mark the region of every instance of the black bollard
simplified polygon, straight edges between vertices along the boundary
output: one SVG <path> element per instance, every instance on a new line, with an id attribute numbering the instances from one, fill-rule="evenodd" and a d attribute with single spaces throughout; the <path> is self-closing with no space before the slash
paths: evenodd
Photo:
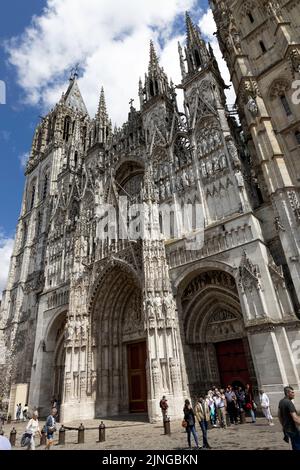
<path id="1" fill-rule="evenodd" d="M 170 435 L 171 433 L 170 423 L 170 419 L 168 416 L 164 421 L 164 434 L 166 435 Z"/>
<path id="2" fill-rule="evenodd" d="M 40 446 L 45 445 L 46 445 L 46 433 L 44 427 L 41 432 L 40 442 Z"/>
<path id="3" fill-rule="evenodd" d="M 15 428 L 13 426 L 13 428 L 10 433 L 10 440 L 9 438 L 12 447 L 14 447 L 16 443 L 16 436 L 17 432 Z"/>
<path id="4" fill-rule="evenodd" d="M 64 427 L 63 424 L 59 430 L 59 440 L 58 444 L 61 445 L 65 445 L 65 432 L 66 432 Z"/>
<path id="5" fill-rule="evenodd" d="M 78 444 L 80 444 L 84 443 L 84 429 L 85 429 L 82 423 L 81 423 L 78 429 Z"/>
<path id="6" fill-rule="evenodd" d="M 7 422 L 8 424 L 11 423 L 11 414 L 9 414 L 7 418 Z"/>
<path id="7" fill-rule="evenodd" d="M 99 426 L 99 442 L 105 442 L 105 425 L 102 420 Z"/>
<path id="8" fill-rule="evenodd" d="M 245 424 L 246 421 L 245 412 L 242 408 L 240 411 L 240 424 Z"/>

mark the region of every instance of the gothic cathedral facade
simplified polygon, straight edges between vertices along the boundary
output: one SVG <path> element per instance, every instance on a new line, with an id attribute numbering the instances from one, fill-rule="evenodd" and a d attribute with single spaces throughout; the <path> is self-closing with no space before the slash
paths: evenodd
<path id="1" fill-rule="evenodd" d="M 300 389 L 300 360 L 296 353 L 300 343 L 300 197 L 300 105 L 294 104 L 292 82 L 300 78 L 300 4 L 294 0 L 234 0 L 230 1 L 212 0 L 211 5 L 217 26 L 219 44 L 230 71 L 237 98 L 238 120 L 226 104 L 224 84 L 212 49 L 186 14 L 187 40 L 184 50 L 179 44 L 179 64 L 181 68 L 184 112 L 178 110 L 175 88 L 160 65 L 152 42 L 148 72 L 139 85 L 140 111 L 131 104 L 127 122 L 120 128 L 112 129 L 102 89 L 97 114 L 90 118 L 79 89 L 76 73 L 71 77 L 68 89 L 55 107 L 37 127 L 26 171 L 26 183 L 6 290 L 3 296 L 0 319 L 1 393 L 8 397 L 15 384 L 28 384 L 28 405 L 38 407 L 42 415 L 47 414 L 52 396 L 60 400 L 62 421 L 126 414 L 130 412 L 147 413 L 151 422 L 161 418 L 159 400 L 163 394 L 168 398 L 171 417 L 181 417 L 184 399 L 197 396 L 214 385 L 251 384 L 255 390 L 263 386 L 276 409 L 284 384 Z M 126 224 L 127 210 L 123 202 L 125 197 L 129 205 L 140 204 L 147 213 L 147 237 L 121 237 L 120 220 Z M 202 225 L 199 229 L 192 216 L 191 224 L 178 235 L 175 228 L 182 224 L 182 208 L 189 204 L 202 210 Z M 170 207 L 170 231 L 167 237 L 161 227 L 166 219 L 160 215 L 160 206 Z M 119 223 L 104 225 L 107 204 L 116 209 Z M 200 234 L 204 238 L 198 246 L 188 244 Z"/>

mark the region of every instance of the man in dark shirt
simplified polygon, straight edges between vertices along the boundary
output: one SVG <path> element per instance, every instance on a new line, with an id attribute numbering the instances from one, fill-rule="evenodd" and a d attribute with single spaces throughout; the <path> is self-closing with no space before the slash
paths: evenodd
<path id="1" fill-rule="evenodd" d="M 282 425 L 284 434 L 288 436 L 291 440 L 293 450 L 300 450 L 300 432 L 296 426 L 300 427 L 300 418 L 297 414 L 294 404 L 292 401 L 295 397 L 295 393 L 292 387 L 288 386 L 284 388 L 284 392 L 285 396 L 279 403 L 278 417 Z"/>

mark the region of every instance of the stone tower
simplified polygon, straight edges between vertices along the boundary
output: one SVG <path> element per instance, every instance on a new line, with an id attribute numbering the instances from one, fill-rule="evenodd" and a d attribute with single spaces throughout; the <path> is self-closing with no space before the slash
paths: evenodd
<path id="1" fill-rule="evenodd" d="M 257 74 L 259 69 L 244 49 L 242 36 L 224 2 L 214 2 L 216 19 L 220 24 L 220 40 L 229 63 L 238 97 L 241 127 L 226 105 L 225 88 L 213 51 L 187 13 L 186 18 L 186 45 L 178 47 L 182 81 L 176 88 L 161 66 L 152 41 L 148 69 L 143 81 L 139 81 L 140 110 L 136 109 L 131 99 L 127 122 L 120 128 L 112 128 L 102 88 L 97 113 L 93 118 L 89 116 L 80 92 L 76 73 L 72 75 L 67 92 L 37 128 L 26 172 L 26 184 L 8 282 L 1 307 L 0 347 L 5 359 L 1 365 L 1 387 L 14 403 L 17 384 L 27 384 L 29 405 L 39 407 L 41 414 L 47 414 L 52 396 L 60 401 L 63 420 L 119 415 L 131 412 L 147 412 L 151 422 L 161 418 L 159 400 L 163 394 L 168 398 L 170 416 L 181 417 L 184 397 L 196 397 L 215 385 L 252 385 L 254 391 L 261 385 L 268 392 L 275 408 L 286 382 L 299 389 L 299 366 L 292 352 L 299 339 L 298 301 L 298 203 L 296 169 L 296 157 L 284 151 L 284 138 L 294 127 L 285 128 L 270 117 Z M 268 19 L 281 39 L 282 54 L 289 50 L 284 41 L 294 32 L 292 23 L 272 13 Z M 294 44 L 286 73 L 298 75 L 297 52 Z M 286 89 L 286 95 L 273 98 L 272 105 L 281 104 L 285 112 L 293 109 Z M 184 113 L 178 110 L 176 94 L 178 87 L 184 92 Z"/>

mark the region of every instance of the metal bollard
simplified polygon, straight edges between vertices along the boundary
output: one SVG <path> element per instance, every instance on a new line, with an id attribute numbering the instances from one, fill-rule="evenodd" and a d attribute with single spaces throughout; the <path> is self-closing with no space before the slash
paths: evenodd
<path id="1" fill-rule="evenodd" d="M 240 424 L 245 424 L 246 420 L 245 412 L 244 410 L 240 410 Z"/>
<path id="2" fill-rule="evenodd" d="M 11 415 L 9 414 L 7 418 L 7 422 L 8 424 L 11 423 Z"/>
<path id="3" fill-rule="evenodd" d="M 80 444 L 84 443 L 84 429 L 85 429 L 82 423 L 81 423 L 78 429 L 78 444 Z"/>
<path id="4" fill-rule="evenodd" d="M 64 426 L 62 425 L 59 430 L 59 440 L 58 444 L 61 445 L 65 445 L 65 431 L 66 433 Z"/>
<path id="5" fill-rule="evenodd" d="M 44 427 L 41 432 L 40 442 L 40 446 L 45 445 L 46 445 L 46 433 Z"/>
<path id="6" fill-rule="evenodd" d="M 10 433 L 10 437 L 9 440 L 11 444 L 12 447 L 14 447 L 16 443 L 16 436 L 17 432 L 15 428 L 13 426 L 13 428 Z"/>
<path id="7" fill-rule="evenodd" d="M 171 433 L 170 423 L 170 419 L 168 416 L 164 421 L 164 434 L 166 435 L 170 435 Z"/>
<path id="8" fill-rule="evenodd" d="M 105 442 L 105 425 L 102 420 L 99 426 L 99 442 Z"/>

